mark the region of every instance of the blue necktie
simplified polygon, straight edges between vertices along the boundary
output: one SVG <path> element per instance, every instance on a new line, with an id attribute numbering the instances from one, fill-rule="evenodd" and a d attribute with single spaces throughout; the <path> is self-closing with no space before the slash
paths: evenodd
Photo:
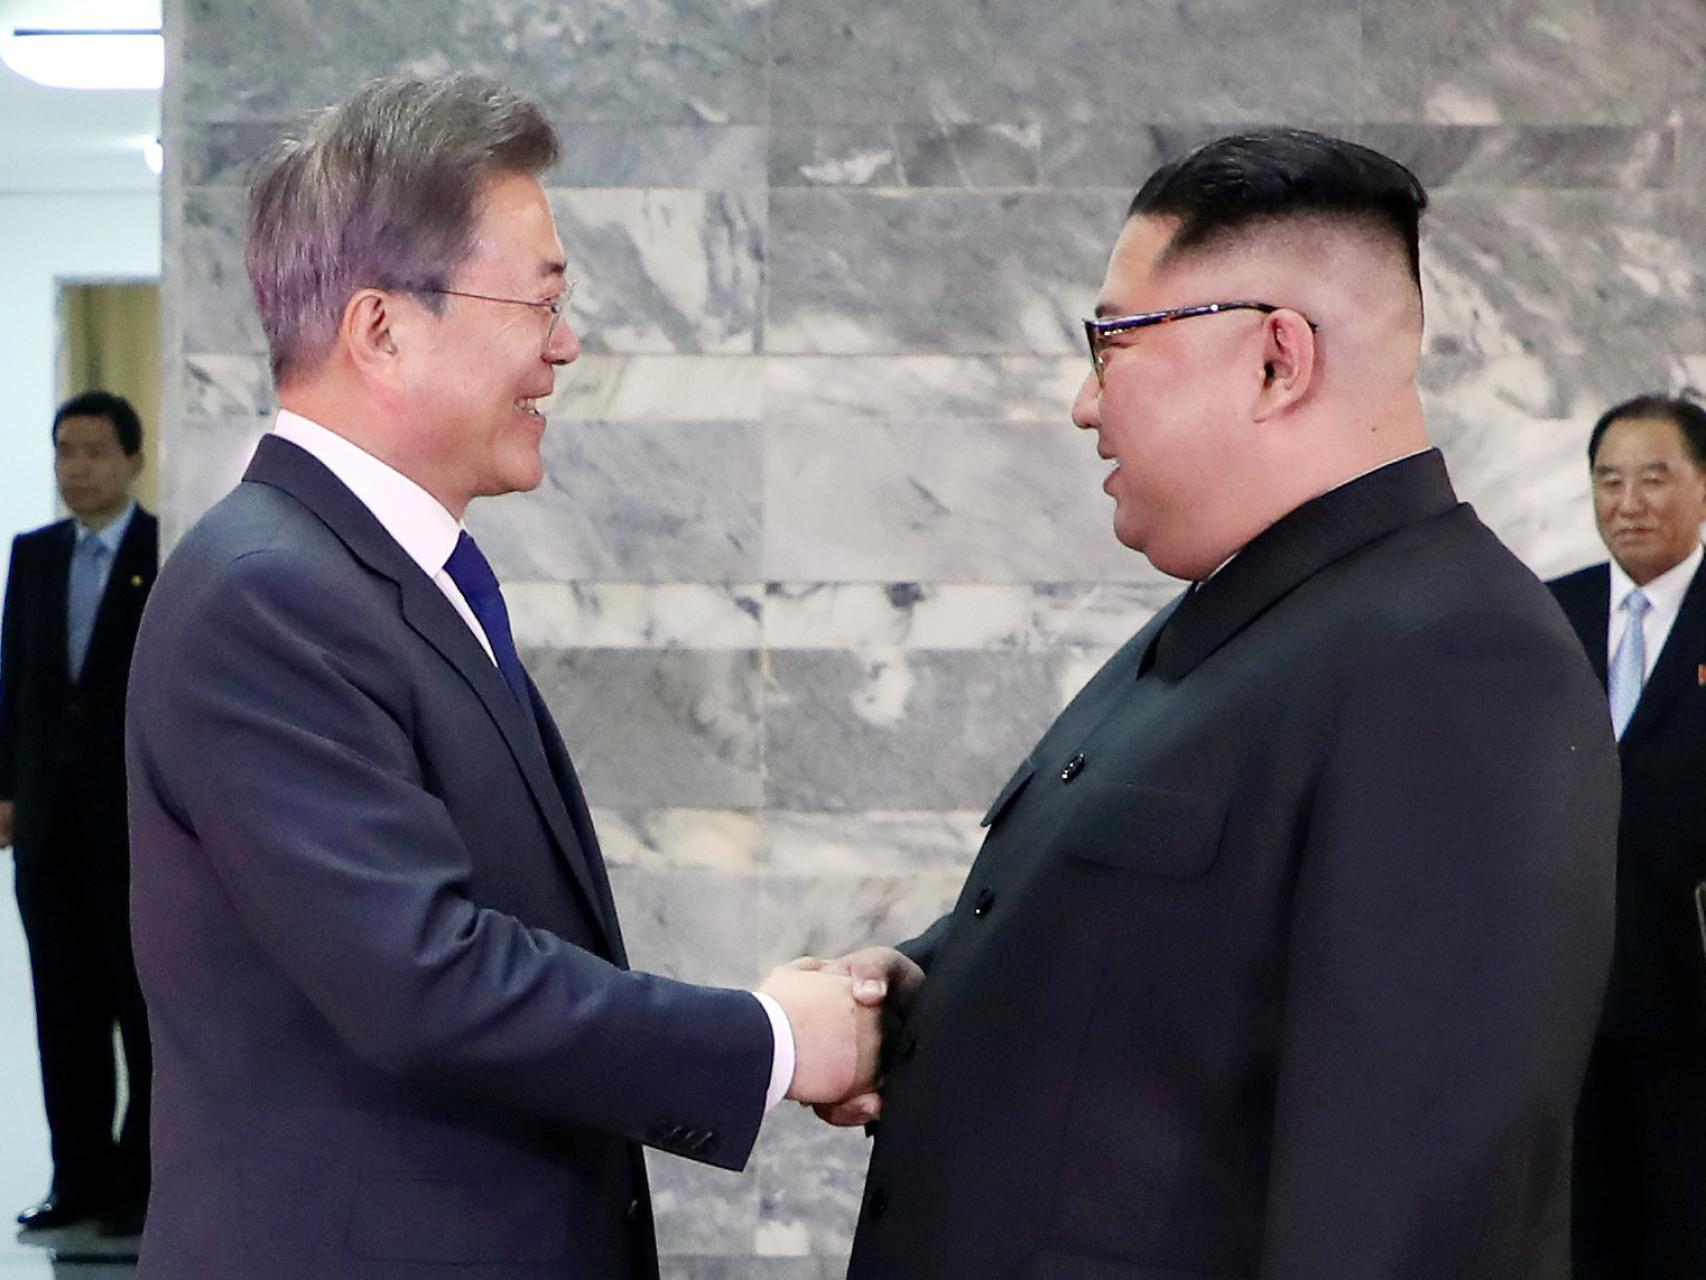
<path id="1" fill-rule="evenodd" d="M 444 568 L 464 597 L 485 633 L 500 671 L 518 702 L 531 719 L 533 712 L 524 671 L 514 644 L 507 611 L 498 582 L 488 562 L 468 533 L 463 531 Z"/>
<path id="2" fill-rule="evenodd" d="M 1608 691 L 1613 726 L 1617 738 L 1621 739 L 1637 705 L 1646 675 L 1645 641 L 1642 620 L 1651 604 L 1640 590 L 1630 591 L 1622 606 L 1627 615 L 1626 624 L 1608 671 Z"/>
<path id="3" fill-rule="evenodd" d="M 69 672 L 74 682 L 79 677 L 85 660 L 105 583 L 105 563 L 109 553 L 102 539 L 92 534 L 85 534 L 75 547 L 71 563 L 68 585 L 67 628 Z"/>

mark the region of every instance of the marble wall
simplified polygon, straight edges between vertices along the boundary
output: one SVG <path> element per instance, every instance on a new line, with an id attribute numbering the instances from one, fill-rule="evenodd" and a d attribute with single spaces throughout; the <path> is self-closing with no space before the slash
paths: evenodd
<path id="1" fill-rule="evenodd" d="M 1300 123 L 1365 139 L 1412 164 L 1434 193 L 1423 252 L 1429 318 L 1426 405 L 1461 491 L 1540 573 L 1595 558 L 1581 449 L 1595 413 L 1633 391 L 1706 382 L 1706 6 L 1694 0 L 958 0 L 932 5 L 822 0 L 393 0 L 332 9 L 303 0 L 167 0 L 165 515 L 175 535 L 232 484 L 273 405 L 240 261 L 243 165 L 286 122 L 380 72 L 478 69 L 538 97 L 564 132 L 568 153 L 547 184 L 579 287 L 572 311 L 586 354 L 558 379 L 542 489 L 478 506 L 469 520 L 505 581 L 520 640 L 574 750 L 599 819 L 636 962 L 705 981 L 749 985 L 773 961 L 910 935 L 949 902 L 976 847 L 978 813 L 1064 699 L 1173 589 L 1111 536 L 1100 461 L 1066 416 L 1084 361 L 1080 328 L 1131 191 L 1159 160 L 1202 138 L 1250 123 Z M 752 1169 L 738 1177 L 655 1158 L 660 1234 L 669 1277 L 793 1280 L 839 1275 L 855 1212 L 865 1144 L 786 1106 L 769 1120 Z"/>

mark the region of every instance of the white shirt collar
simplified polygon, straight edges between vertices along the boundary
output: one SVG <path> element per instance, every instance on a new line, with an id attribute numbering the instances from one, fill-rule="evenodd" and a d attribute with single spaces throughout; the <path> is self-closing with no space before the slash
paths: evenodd
<path id="1" fill-rule="evenodd" d="M 454 549 L 462 526 L 430 493 L 402 473 L 335 432 L 293 412 L 280 409 L 273 431 L 277 435 L 305 450 L 327 467 L 370 511 L 391 536 L 431 579 L 439 574 Z"/>
<path id="2" fill-rule="evenodd" d="M 1697 544 L 1689 556 L 1640 588 L 1655 613 L 1661 616 L 1672 616 L 1680 610 L 1682 600 L 1703 559 L 1703 547 Z M 1610 610 L 1614 620 L 1636 585 L 1613 557 L 1610 562 Z"/>

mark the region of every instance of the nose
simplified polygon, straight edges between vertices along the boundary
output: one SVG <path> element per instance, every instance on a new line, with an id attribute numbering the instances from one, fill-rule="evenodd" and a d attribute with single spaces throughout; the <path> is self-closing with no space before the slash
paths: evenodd
<path id="1" fill-rule="evenodd" d="M 1087 374 L 1075 398 L 1071 412 L 1072 422 L 1081 429 L 1098 429 L 1100 424 L 1101 390 L 1094 373 Z"/>
<path id="2" fill-rule="evenodd" d="M 581 341 L 566 318 L 558 321 L 550 333 L 542 356 L 547 363 L 558 366 L 570 364 L 580 355 Z"/>
<path id="3" fill-rule="evenodd" d="M 1628 515 L 1638 513 L 1645 505 L 1644 495 L 1640 484 L 1636 483 L 1624 484 L 1619 493 L 1615 508 L 1619 514 Z"/>

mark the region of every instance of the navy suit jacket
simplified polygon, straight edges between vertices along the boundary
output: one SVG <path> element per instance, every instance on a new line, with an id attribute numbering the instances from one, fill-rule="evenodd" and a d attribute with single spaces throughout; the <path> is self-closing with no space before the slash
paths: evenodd
<path id="1" fill-rule="evenodd" d="M 1437 452 L 1378 470 L 1293 511 L 1114 656 L 1055 722 L 990 810 L 988 835 L 953 911 L 909 947 L 928 974 L 896 1046 L 851 1261 L 855 1280 L 1222 1280 L 1554 1280 L 1568 1270 L 1569 1133 L 1610 955 L 1616 761 L 1605 708 L 1568 627 L 1536 579 L 1455 499 Z"/>
<path id="2" fill-rule="evenodd" d="M 1697 570 L 1621 742 L 1622 804 L 1618 851 L 1617 940 L 1601 1031 L 1608 1035 L 1673 1041 L 1706 1039 L 1706 963 L 1694 898 L 1695 887 L 1706 879 L 1706 569 Z M 1609 566 L 1600 563 L 1549 583 L 1584 647 L 1603 688 L 1606 682 L 1609 611 Z"/>
<path id="3" fill-rule="evenodd" d="M 70 801 L 83 809 L 80 830 L 97 852 L 122 859 L 126 840 L 123 725 L 132 650 L 143 609 L 157 572 L 159 526 L 154 516 L 138 507 L 118 546 L 78 680 L 71 681 L 67 658 L 68 573 L 76 538 L 74 522 L 68 518 L 19 536 L 14 540 L 0 634 L 0 797 L 16 804 L 14 843 L 19 859 L 45 854 L 59 806 Z"/>
<path id="4" fill-rule="evenodd" d="M 242 483 L 189 533 L 163 568 L 138 639 L 128 742 L 132 784 L 135 947 L 155 1044 L 154 1183 L 139 1275 L 256 1280 L 541 1280 L 545 1277 L 652 1277 L 657 1269 L 639 1142 L 733 1169 L 744 1164 L 760 1123 L 773 1054 L 769 1020 L 749 993 L 698 987 L 628 970 L 600 853 L 567 754 L 535 689 L 526 710 L 439 590 L 330 471 L 291 443 L 265 437 Z"/>

